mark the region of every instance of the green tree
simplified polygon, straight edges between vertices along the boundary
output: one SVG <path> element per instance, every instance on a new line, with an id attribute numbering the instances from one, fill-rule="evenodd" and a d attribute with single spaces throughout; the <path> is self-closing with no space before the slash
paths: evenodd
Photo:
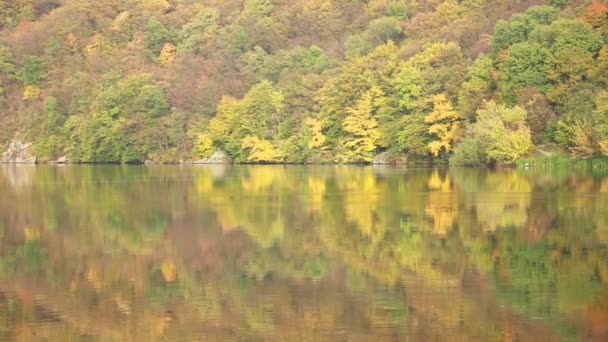
<path id="1" fill-rule="evenodd" d="M 12 80 L 15 76 L 15 70 L 16 70 L 13 52 L 9 46 L 0 43 L 0 105 L 5 105 L 5 98 L 6 90 Z"/>
<path id="2" fill-rule="evenodd" d="M 430 138 L 428 134 L 428 126 L 423 119 L 425 119 L 424 115 L 418 114 L 411 114 L 413 115 L 408 115 L 403 118 L 402 123 L 403 128 L 398 132 L 395 146 L 397 150 L 405 152 L 413 156 L 425 157 L 430 153 L 429 148 Z"/>
<path id="3" fill-rule="evenodd" d="M 183 25 L 178 36 L 179 38 L 178 51 L 182 51 L 187 53 L 200 54 L 208 48 L 214 38 L 218 26 L 219 12 L 217 9 L 209 7 L 202 7 L 189 22 Z"/>
<path id="4" fill-rule="evenodd" d="M 240 101 L 230 97 L 222 99 L 216 115 L 209 123 L 205 131 L 199 137 L 199 145 L 205 147 L 201 149 L 201 155 L 209 154 L 208 142 L 210 138 L 214 147 L 225 150 L 233 157 L 241 161 L 250 160 L 248 155 L 252 152 L 260 152 L 251 147 L 252 138 L 261 141 L 271 142 L 277 138 L 284 119 L 282 111 L 284 106 L 284 98 L 281 92 L 277 91 L 269 81 L 264 81 L 254 86 Z M 243 139 L 248 137 L 247 144 L 243 144 Z M 278 161 L 276 160 L 263 160 L 267 161 Z"/>
<path id="5" fill-rule="evenodd" d="M 407 5 L 399 1 L 397 1 L 393 0 L 388 3 L 387 10 L 387 14 L 389 17 L 393 17 L 399 20 L 400 21 L 404 21 L 408 19 L 409 15 L 409 9 Z"/>
<path id="6" fill-rule="evenodd" d="M 256 16 L 261 17 L 270 16 L 274 9 L 274 0 L 247 0 L 245 6 L 245 10 L 250 13 Z"/>
<path id="7" fill-rule="evenodd" d="M 492 74 L 494 67 L 492 58 L 486 55 L 482 55 L 477 58 L 469 70 L 464 83 L 463 83 L 458 95 L 458 109 L 470 119 L 474 118 L 476 110 L 481 106 L 484 100 L 489 100 L 495 89 L 495 80 Z"/>
<path id="8" fill-rule="evenodd" d="M 170 108 L 159 86 L 150 74 L 143 73 L 130 75 L 120 81 L 123 76 L 115 73 L 110 73 L 108 81 L 91 104 L 87 115 L 70 117 L 65 124 L 66 133 L 70 135 L 71 143 L 78 142 L 71 152 L 73 160 L 80 161 L 117 162 L 132 162 L 145 160 L 164 147 L 160 143 L 163 132 L 158 129 L 159 118 L 169 114 Z"/>
<path id="9" fill-rule="evenodd" d="M 572 0 L 548 0 L 547 3 L 548 4 L 555 7 L 562 8 L 563 8 L 569 5 L 574 1 Z"/>
<path id="10" fill-rule="evenodd" d="M 39 142 L 36 147 L 36 155 L 42 159 L 53 159 L 60 156 L 63 152 L 66 142 L 61 135 L 60 129 L 64 123 L 64 118 L 60 110 L 58 102 L 56 98 L 52 96 L 49 96 L 44 99 L 43 111 L 44 115 L 43 119 L 44 123 L 40 132 L 41 137 Z"/>
<path id="11" fill-rule="evenodd" d="M 4 75 L 9 77 L 14 74 L 16 69 L 15 64 L 15 60 L 14 55 L 11 48 L 4 44 L 0 43 L 0 73 Z"/>
<path id="12" fill-rule="evenodd" d="M 528 37 L 532 31 L 540 25 L 548 25 L 559 17 L 559 10 L 550 6 L 536 6 L 530 8 L 523 13 L 514 15 L 509 21 L 499 21 L 496 25 L 495 31 L 492 40 L 492 51 L 495 53 L 517 43 L 521 43 L 527 41 Z"/>
<path id="13" fill-rule="evenodd" d="M 347 58 L 353 58 L 360 57 L 369 51 L 371 45 L 365 41 L 360 35 L 353 35 L 348 38 L 345 44 L 346 51 L 345 53 Z"/>
<path id="14" fill-rule="evenodd" d="M 491 101 L 477 111 L 477 121 L 469 127 L 467 136 L 457 148 L 453 159 L 453 163 L 462 162 L 468 164 L 482 163 L 486 160 L 502 163 L 513 163 L 533 148 L 530 130 L 526 123 L 527 112 L 519 107 L 509 107 L 498 105 Z M 470 160 L 469 157 L 478 157 L 480 160 Z"/>
<path id="15" fill-rule="evenodd" d="M 145 28 L 145 47 L 150 57 L 156 59 L 160 53 L 165 43 L 169 42 L 171 40 L 172 36 L 169 30 L 153 15 L 148 21 Z"/>
<path id="16" fill-rule="evenodd" d="M 403 30 L 399 24 L 399 20 L 393 17 L 382 17 L 371 21 L 368 27 L 364 32 L 362 36 L 363 39 L 375 46 L 386 43 L 389 41 L 400 41 L 403 35 Z"/>
<path id="17" fill-rule="evenodd" d="M 22 67 L 17 71 L 16 76 L 25 86 L 34 86 L 39 84 L 43 77 L 47 69 L 47 66 L 43 59 L 39 57 L 30 55 L 25 57 Z"/>
<path id="18" fill-rule="evenodd" d="M 598 137 L 600 147 L 603 155 L 608 157 L 608 91 L 605 90 L 597 94 L 595 117 L 597 122 L 594 128 Z"/>
<path id="19" fill-rule="evenodd" d="M 551 55 L 549 51 L 540 45 L 527 42 L 522 42 L 511 46 L 508 51 L 508 55 L 500 66 L 501 74 L 501 78 L 498 85 L 504 99 L 510 102 L 515 102 L 514 89 L 526 87 L 537 87 L 545 90 L 549 85 L 547 74 L 550 67 L 548 61 Z"/>

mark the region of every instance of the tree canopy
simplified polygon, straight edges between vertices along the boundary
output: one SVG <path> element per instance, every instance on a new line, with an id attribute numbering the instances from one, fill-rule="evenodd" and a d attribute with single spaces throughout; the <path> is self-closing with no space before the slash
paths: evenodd
<path id="1" fill-rule="evenodd" d="M 302 0 L 292 1 L 250 0 L 212 1 L 23 0 L 0 6 L 0 150 L 15 137 L 35 143 L 36 155 L 43 161 L 65 156 L 74 161 L 128 162 L 149 160 L 168 161 L 196 159 L 222 149 L 239 162 L 369 162 L 378 153 L 403 154 L 423 160 L 446 160 L 459 151 L 480 149 L 481 162 L 510 162 L 532 150 L 535 144 L 559 144 L 577 157 L 606 155 L 605 95 L 608 84 L 608 2 L 600 0 L 582 2 L 562 1 L 411 1 L 407 0 L 373 1 Z M 487 150 L 488 144 L 473 144 L 485 124 L 514 132 L 530 132 L 531 146 L 526 139 L 500 143 L 502 152 Z M 499 113 L 516 109 L 526 111 L 525 119 L 514 124 L 506 121 Z M 491 116 L 479 116 L 490 109 Z"/>

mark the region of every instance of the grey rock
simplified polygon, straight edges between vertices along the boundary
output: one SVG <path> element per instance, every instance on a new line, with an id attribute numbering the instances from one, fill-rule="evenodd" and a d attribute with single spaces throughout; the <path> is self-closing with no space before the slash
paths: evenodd
<path id="1" fill-rule="evenodd" d="M 232 164 L 233 160 L 229 157 L 227 153 L 223 151 L 216 151 L 211 157 L 198 160 L 193 162 L 193 164 Z"/>
<path id="2" fill-rule="evenodd" d="M 387 152 L 383 152 L 374 157 L 372 163 L 374 165 L 388 165 L 403 164 L 407 164 L 407 156 L 403 154 L 403 155 L 392 156 Z"/>
<path id="3" fill-rule="evenodd" d="M 67 156 L 62 156 L 54 160 L 49 162 L 49 163 L 54 164 L 65 164 L 70 163 L 69 157 Z"/>
<path id="4" fill-rule="evenodd" d="M 377 155 L 373 158 L 372 164 L 377 165 L 391 164 L 390 163 L 390 158 L 388 153 L 386 152 L 384 152 Z"/>
<path id="5" fill-rule="evenodd" d="M 17 139 L 12 140 L 0 159 L 0 163 L 7 163 L 30 164 L 34 164 L 37 162 L 37 158 L 31 152 L 32 142 L 23 142 Z"/>

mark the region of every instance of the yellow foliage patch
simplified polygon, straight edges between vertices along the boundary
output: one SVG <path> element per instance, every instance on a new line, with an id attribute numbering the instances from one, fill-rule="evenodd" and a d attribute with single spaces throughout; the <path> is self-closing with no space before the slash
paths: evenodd
<path id="1" fill-rule="evenodd" d="M 166 261 L 161 264 L 161 271 L 163 278 L 166 282 L 174 282 L 177 278 L 177 269 L 174 263 L 170 261 Z"/>
<path id="2" fill-rule="evenodd" d="M 29 85 L 25 87 L 23 97 L 24 100 L 37 100 L 41 98 L 42 96 L 42 90 L 38 87 L 33 85 Z"/>
<path id="3" fill-rule="evenodd" d="M 176 56 L 176 47 L 174 44 L 170 43 L 165 43 L 160 53 L 159 59 L 161 64 L 164 65 L 168 65 L 170 64 L 175 60 Z"/>

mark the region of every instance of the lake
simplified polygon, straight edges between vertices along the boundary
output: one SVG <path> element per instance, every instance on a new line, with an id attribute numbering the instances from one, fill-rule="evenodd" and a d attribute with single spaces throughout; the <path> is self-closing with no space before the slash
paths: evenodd
<path id="1" fill-rule="evenodd" d="M 552 173 L 511 170 L 383 168 L 348 166 L 27 166 L 5 165 L 0 167 L 0 340 L 114 341 L 193 340 L 226 341 L 604 341 L 608 340 L 608 176 L 570 172 Z"/>

